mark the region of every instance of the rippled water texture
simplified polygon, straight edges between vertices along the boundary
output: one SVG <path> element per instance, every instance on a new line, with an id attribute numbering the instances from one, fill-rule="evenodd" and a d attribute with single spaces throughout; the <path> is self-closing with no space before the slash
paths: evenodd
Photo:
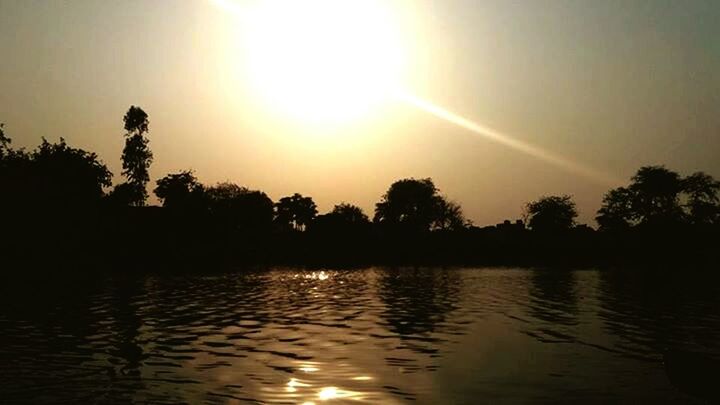
<path id="1" fill-rule="evenodd" d="M 4 285 L 0 311 L 0 402 L 126 403 L 130 402 L 193 403 L 427 403 L 687 403 L 693 401 L 671 385 L 663 366 L 663 352 L 668 346 L 717 355 L 720 335 L 720 289 L 709 283 L 681 283 L 593 271 L 554 271 L 498 269 L 370 269 L 350 271 L 281 269 L 212 276 L 160 276 L 113 278 L 80 285 Z"/>

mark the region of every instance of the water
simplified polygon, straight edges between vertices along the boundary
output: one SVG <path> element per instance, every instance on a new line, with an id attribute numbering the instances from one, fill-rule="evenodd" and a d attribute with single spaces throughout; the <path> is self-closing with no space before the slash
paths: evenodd
<path id="1" fill-rule="evenodd" d="M 712 283 L 694 283 L 593 271 L 554 271 L 499 269 L 369 269 L 349 271 L 280 269 L 210 276 L 160 276 L 109 278 L 85 283 L 18 285 L 5 282 L 0 303 L 0 399 L 5 403 L 130 403 L 301 403 L 308 404 L 373 403 L 471 404 L 476 403 L 694 403 L 694 399 L 680 392 L 670 383 L 662 365 L 664 348 L 681 348 L 715 355 L 720 354 L 720 288 Z"/>

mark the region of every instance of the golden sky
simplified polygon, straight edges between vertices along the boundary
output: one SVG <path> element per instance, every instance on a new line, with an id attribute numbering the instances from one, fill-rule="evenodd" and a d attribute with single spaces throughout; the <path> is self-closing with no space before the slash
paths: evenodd
<path id="1" fill-rule="evenodd" d="M 521 2 L 498 0 L 392 0 L 373 2 L 374 6 L 318 8 L 318 0 L 309 8 L 266 6 L 259 0 L 224 0 L 260 14 L 231 11 L 214 0 L 161 2 L 82 0 L 68 1 L 0 0 L 0 118 L 16 145 L 32 147 L 44 136 L 53 141 L 63 136 L 70 144 L 97 152 L 119 180 L 123 114 L 131 104 L 140 106 L 150 114 L 153 181 L 169 172 L 192 168 L 203 183 L 229 181 L 265 191 L 274 199 L 296 192 L 312 196 L 323 211 L 342 201 L 358 204 L 369 213 L 392 181 L 405 177 L 432 177 L 444 193 L 461 204 L 469 218 L 481 225 L 519 216 L 524 203 L 544 194 L 574 194 L 584 222 L 590 222 L 613 178 L 628 179 L 641 164 L 664 164 L 685 174 L 701 169 L 720 178 L 720 5 L 715 1 L 542 0 Z M 512 141 L 504 143 L 470 131 L 468 126 L 395 98 L 375 99 L 376 90 L 394 87 Z M 329 44 L 330 48 L 304 47 L 307 42 Z M 601 173 L 606 181 L 582 172 Z"/>

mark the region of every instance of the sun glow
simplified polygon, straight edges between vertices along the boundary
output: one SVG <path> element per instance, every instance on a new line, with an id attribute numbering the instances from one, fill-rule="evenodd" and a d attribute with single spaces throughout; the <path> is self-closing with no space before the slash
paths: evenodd
<path id="1" fill-rule="evenodd" d="M 325 124 L 352 121 L 375 112 L 390 99 L 394 89 L 401 86 L 406 57 L 399 30 L 391 12 L 390 2 L 378 0 L 329 0 L 240 2 L 236 0 L 215 0 L 218 4 L 241 17 L 241 42 L 243 46 L 242 64 L 245 68 L 245 76 L 254 92 L 270 110 L 300 121 Z"/>
<path id="2" fill-rule="evenodd" d="M 292 117 L 295 121 L 306 124 L 318 124 L 312 126 L 314 136 L 337 124 L 359 124 L 360 119 L 380 111 L 386 103 L 400 102 L 460 127 L 484 139 L 501 144 L 572 173 L 603 183 L 618 184 L 622 182 L 611 174 L 593 168 L 569 158 L 513 137 L 455 113 L 431 101 L 416 96 L 409 85 L 411 50 L 412 41 L 404 37 L 395 6 L 399 3 L 389 0 L 211 0 L 218 6 L 237 17 L 242 47 L 240 64 L 246 80 L 265 107 L 279 118 Z M 322 142 L 327 143 L 329 138 L 321 135 Z"/>

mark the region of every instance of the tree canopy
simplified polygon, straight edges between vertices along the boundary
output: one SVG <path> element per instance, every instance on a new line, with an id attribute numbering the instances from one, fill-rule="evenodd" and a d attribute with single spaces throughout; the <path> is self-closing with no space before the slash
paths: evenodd
<path id="1" fill-rule="evenodd" d="M 199 209 L 204 205 L 205 193 L 204 187 L 197 179 L 192 172 L 188 170 L 173 174 L 169 174 L 156 181 L 157 186 L 153 191 L 165 207 L 172 209 Z"/>
<path id="2" fill-rule="evenodd" d="M 684 178 L 677 173 L 662 166 L 647 166 L 641 168 L 631 179 L 631 184 L 627 187 L 622 187 L 611 190 L 605 195 L 602 206 L 596 218 L 602 230 L 617 230 L 637 226 L 672 226 L 686 222 L 692 224 L 708 224 L 717 223 L 720 217 L 720 207 L 718 195 L 720 183 L 711 176 L 700 171 Z"/>
<path id="3" fill-rule="evenodd" d="M 58 143 L 50 143 L 44 137 L 39 147 L 29 153 L 22 150 L 17 151 L 8 149 L 3 156 L 0 168 L 0 188 L 4 197 L 2 201 L 23 210 L 40 206 L 52 209 L 81 209 L 98 202 L 104 194 L 103 187 L 110 187 L 112 174 L 98 158 L 96 154 L 68 146 L 62 137 Z"/>
<path id="4" fill-rule="evenodd" d="M 272 224 L 274 214 L 273 207 L 273 202 L 263 191 L 251 190 L 229 182 L 224 182 L 206 189 L 206 198 L 210 213 L 216 222 L 230 229 L 248 232 L 253 231 L 257 232 L 269 230 Z"/>
<path id="5" fill-rule="evenodd" d="M 282 228 L 291 229 L 298 231 L 303 231 L 310 224 L 317 214 L 317 206 L 311 197 L 305 197 L 300 194 L 296 193 L 291 196 L 281 198 L 275 205 L 275 220 Z"/>
<path id="6" fill-rule="evenodd" d="M 392 227 L 397 227 L 409 230 L 424 231 L 435 229 L 461 228 L 466 222 L 458 205 L 445 199 L 440 193 L 430 178 L 420 179 L 409 178 L 394 182 L 383 196 L 380 202 L 376 204 L 374 222 L 380 224 Z"/>
<path id="7" fill-rule="evenodd" d="M 525 208 L 525 214 L 526 222 L 529 228 L 534 231 L 551 233 L 554 232 L 561 232 L 572 228 L 575 224 L 575 219 L 578 215 L 575 203 L 569 195 L 561 196 L 546 196 L 527 204 Z"/>

